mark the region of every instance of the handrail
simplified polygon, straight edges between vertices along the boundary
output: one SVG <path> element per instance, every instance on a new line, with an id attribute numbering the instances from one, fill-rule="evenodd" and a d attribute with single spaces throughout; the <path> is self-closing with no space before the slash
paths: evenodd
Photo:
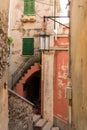
<path id="1" fill-rule="evenodd" d="M 30 101 L 23 97 L 19 95 L 15 92 L 9 88 L 8 87 L 8 92 L 9 92 L 14 95 L 21 99 L 22 100 L 29 104 L 33 107 L 35 104 L 34 104 Z"/>
<path id="2" fill-rule="evenodd" d="M 40 62 L 40 56 L 39 55 L 35 55 L 33 56 L 29 59 L 27 61 L 25 60 L 17 69 L 12 75 L 12 87 L 11 88 L 13 89 L 17 82 L 20 80 L 24 73 L 26 73 L 27 70 L 36 62 Z"/>

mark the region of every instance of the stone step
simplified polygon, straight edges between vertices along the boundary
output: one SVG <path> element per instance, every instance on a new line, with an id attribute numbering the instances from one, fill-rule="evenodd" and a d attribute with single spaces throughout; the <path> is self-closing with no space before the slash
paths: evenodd
<path id="1" fill-rule="evenodd" d="M 54 127 L 50 130 L 59 130 L 59 127 Z"/>
<path id="2" fill-rule="evenodd" d="M 36 124 L 35 122 L 34 129 L 35 130 L 43 130 L 43 128 L 47 122 L 47 120 L 45 119 L 40 119 Z"/>
<path id="3" fill-rule="evenodd" d="M 50 130 L 52 128 L 53 124 L 51 122 L 47 122 L 43 128 L 41 129 L 44 130 Z"/>
<path id="4" fill-rule="evenodd" d="M 33 117 L 33 124 L 35 124 L 38 120 L 39 122 L 39 120 L 41 117 L 41 115 L 38 115 L 34 114 Z"/>

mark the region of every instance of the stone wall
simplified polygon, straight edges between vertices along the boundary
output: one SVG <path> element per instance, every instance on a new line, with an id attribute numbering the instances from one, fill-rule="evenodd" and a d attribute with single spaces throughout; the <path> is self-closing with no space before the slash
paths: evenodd
<path id="1" fill-rule="evenodd" d="M 7 24 L 8 26 L 7 20 L 8 22 L 8 16 L 6 11 L 2 11 L 1 13 L 0 11 L 0 79 L 4 76 L 6 68 L 7 62 L 7 26 L 8 28 Z"/>
<path id="2" fill-rule="evenodd" d="M 14 130 L 33 130 L 33 123 L 32 112 L 32 108 L 33 104 L 32 104 L 23 98 L 19 96 L 14 92 L 10 90 L 9 91 L 9 96 L 8 100 L 9 106 L 9 130 L 13 130 L 14 127 Z"/>

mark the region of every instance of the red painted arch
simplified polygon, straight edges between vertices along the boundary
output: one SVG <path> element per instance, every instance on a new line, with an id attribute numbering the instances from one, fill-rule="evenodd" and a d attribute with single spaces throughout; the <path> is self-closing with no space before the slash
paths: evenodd
<path id="1" fill-rule="evenodd" d="M 18 94 L 23 97 L 25 97 L 26 94 L 23 90 L 23 83 L 24 85 L 29 78 L 30 77 L 35 73 L 38 71 L 40 71 L 40 64 L 39 63 L 35 63 L 32 67 L 31 65 L 31 69 L 28 69 L 26 73 L 24 75 L 19 81 L 14 88 L 14 91 Z"/>

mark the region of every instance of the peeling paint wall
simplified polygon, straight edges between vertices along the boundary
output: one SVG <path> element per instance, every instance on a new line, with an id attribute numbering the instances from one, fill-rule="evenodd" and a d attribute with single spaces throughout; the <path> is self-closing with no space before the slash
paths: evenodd
<path id="1" fill-rule="evenodd" d="M 72 87 L 73 93 L 73 100 L 72 113 L 73 111 L 72 120 L 73 126 L 75 129 L 76 130 L 86 130 L 87 128 L 87 72 L 86 74 L 87 70 L 87 0 L 73 0 L 71 6 L 71 60 L 72 64 L 71 69 Z"/>
<path id="2" fill-rule="evenodd" d="M 24 0 L 11 0 L 10 2 L 10 6 L 9 23 L 9 36 L 10 34 L 13 38 L 13 42 L 10 48 L 10 51 L 9 66 L 10 64 L 9 69 L 9 74 L 11 75 L 23 61 L 26 58 L 22 56 L 22 40 L 24 37 L 33 38 L 34 38 L 34 54 L 38 55 L 40 53 L 38 52 L 37 52 L 39 44 L 39 42 L 38 44 L 39 40 L 37 36 L 36 38 L 35 35 L 39 35 L 41 31 L 42 26 L 43 16 L 52 16 L 53 14 L 53 2 L 50 3 L 50 0 L 44 0 L 44 2 L 42 1 L 38 2 L 40 1 L 35 1 L 35 11 L 36 11 L 34 16 L 26 16 L 23 14 L 24 8 Z M 54 22 L 51 22 L 49 19 L 48 21 L 47 28 L 47 32 L 53 33 L 53 26 Z M 24 19 L 29 19 L 29 17 L 33 17 L 35 20 L 36 21 L 32 23 L 30 22 L 23 22 Z"/>
<path id="3" fill-rule="evenodd" d="M 67 38 L 64 37 L 65 34 L 68 38 L 69 31 L 68 29 L 61 25 L 55 22 L 55 28 L 53 28 L 54 33 L 55 31 L 54 39 L 51 39 L 51 50 L 50 48 L 48 52 L 45 52 L 47 51 L 42 52 L 42 76 L 41 74 L 42 82 L 42 92 L 41 90 L 42 94 L 42 113 L 45 118 L 53 122 L 53 116 L 57 117 L 57 121 L 58 119 L 58 110 L 62 108 L 60 108 L 58 107 L 62 106 L 61 107 L 63 106 L 61 105 L 60 104 L 62 104 L 64 105 L 62 109 L 62 116 L 64 117 L 66 114 L 67 121 L 68 123 L 68 106 L 67 102 L 65 98 L 65 89 L 67 85 L 67 82 L 63 81 L 64 82 L 63 87 L 62 94 L 60 96 L 62 95 L 63 100 L 60 102 L 62 103 L 58 104 L 58 100 L 56 100 L 57 96 L 53 96 L 59 91 L 60 91 L 61 83 L 58 88 L 58 85 L 57 88 L 58 89 L 56 92 L 55 86 L 56 86 L 54 82 L 55 82 L 58 77 L 58 75 L 55 75 L 55 72 L 59 71 L 58 70 L 56 67 L 56 64 L 59 65 L 63 62 L 62 65 L 66 64 L 67 68 L 68 60 L 68 58 L 65 57 L 68 57 L 68 53 L 66 51 L 66 54 L 63 54 L 62 57 L 59 54 L 60 60 L 56 58 L 56 57 L 55 53 L 59 53 L 59 48 L 63 48 L 61 47 L 66 46 L 68 45 Z M 56 10 L 57 7 L 59 6 L 59 3 L 60 2 L 55 0 L 56 4 L 58 4 L 58 5 L 56 8 L 55 6 L 55 15 L 58 15 L 61 9 Z M 66 62 L 67 63 L 63 63 L 66 61 L 63 61 L 62 62 L 61 57 L 63 60 L 63 56 L 66 60 L 67 59 Z M 56 111 L 55 113 L 57 114 L 54 114 L 54 110 L 56 107 Z M 61 19 L 56 19 L 54 20 L 58 21 L 56 20 L 61 21 Z M 56 63 L 54 63 L 55 59 L 56 61 Z M 49 29 L 50 31 L 50 27 L 49 25 Z M 63 74 L 62 72 L 62 76 L 63 78 Z M 66 79 L 67 80 L 68 80 L 67 76 Z M 58 80 L 58 84 L 60 83 Z M 64 20 L 63 18 L 62 22 Z M 56 125 L 58 124 L 56 123 L 55 123 Z M 59 119 L 61 120 L 60 117 Z M 63 0 L 62 2 L 64 2 Z M 54 69 L 56 68 L 56 70 Z M 55 101 L 54 99 L 55 97 Z M 66 123 L 65 125 L 67 125 Z M 57 61 L 58 60 L 60 61 Z"/>
<path id="4" fill-rule="evenodd" d="M 8 8 L 9 0 L 5 0 L 4 3 L 4 5 L 2 1 L 3 0 L 0 0 L 0 130 L 8 130 L 8 96 L 7 81 L 7 60 L 8 62 L 7 55 L 7 39 L 8 23 Z"/>

